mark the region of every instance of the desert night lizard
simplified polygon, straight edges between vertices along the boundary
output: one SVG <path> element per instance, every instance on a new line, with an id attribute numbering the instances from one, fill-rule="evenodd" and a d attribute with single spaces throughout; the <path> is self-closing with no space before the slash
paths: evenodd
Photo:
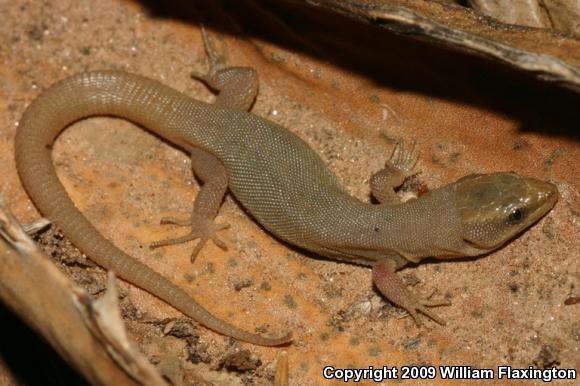
<path id="1" fill-rule="evenodd" d="M 225 248 L 215 233 L 227 226 L 213 222 L 227 188 L 256 220 L 273 235 L 289 243 L 326 257 L 373 267 L 373 281 L 382 294 L 393 303 L 407 310 L 417 322 L 419 312 L 441 322 L 427 307 L 444 303 L 422 300 L 410 292 L 394 272 L 410 262 L 416 263 L 427 257 L 448 258 L 485 254 L 498 248 L 545 215 L 556 203 L 559 193 L 553 184 L 511 173 L 473 174 L 404 203 L 398 201 L 394 192 L 413 168 L 414 160 L 399 148 L 386 167 L 371 178 L 371 190 L 379 204 L 364 203 L 350 196 L 319 156 L 300 138 L 281 126 L 248 112 L 257 94 L 259 80 L 253 68 L 223 67 L 209 45 L 211 68 L 208 74 L 200 77 L 210 87 L 218 91 L 215 103 L 209 104 L 198 101 L 153 80 L 120 71 L 103 71 L 82 73 L 56 83 L 35 99 L 24 112 L 16 134 L 15 151 L 17 168 L 24 187 L 40 211 L 57 224 L 72 242 L 98 264 L 162 299 L 198 322 L 219 333 L 259 345 L 274 346 L 291 342 L 291 333 L 277 337 L 268 337 L 245 331 L 215 317 L 172 282 L 123 252 L 100 234 L 74 205 L 57 176 L 51 157 L 52 144 L 62 130 L 76 121 L 93 116 L 105 115 L 124 118 L 152 131 L 191 154 L 192 168 L 203 185 L 194 203 L 191 216 L 186 219 L 165 218 L 161 222 L 191 226 L 191 232 L 184 237 L 158 242 L 155 247 L 200 238 L 192 256 L 196 255 L 208 239 Z"/>

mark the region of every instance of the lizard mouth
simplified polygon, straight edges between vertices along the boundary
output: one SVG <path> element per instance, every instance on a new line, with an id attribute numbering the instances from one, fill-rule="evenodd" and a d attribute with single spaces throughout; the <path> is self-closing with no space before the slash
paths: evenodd
<path id="1" fill-rule="evenodd" d="M 554 184 L 540 181 L 543 189 L 538 189 L 537 197 L 537 201 L 542 203 L 530 217 L 528 222 L 531 224 L 535 222 L 552 209 L 555 205 L 558 200 L 559 195 L 557 187 Z"/>
<path id="2" fill-rule="evenodd" d="M 466 248 L 459 256 L 476 256 L 488 253 L 498 248 L 506 242 L 491 246 L 482 244 L 464 237 L 462 240 L 465 244 Z"/>
<path id="3" fill-rule="evenodd" d="M 536 194 L 529 194 L 534 199 L 529 201 L 533 202 L 528 211 L 526 218 L 518 224 L 512 227 L 512 231 L 508 238 L 512 238 L 515 237 L 537 222 L 553 208 L 558 200 L 559 194 L 556 186 L 550 183 L 537 180 L 531 180 L 530 185 L 534 185 L 532 191 Z M 504 243 L 500 243 L 498 247 L 502 245 Z"/>

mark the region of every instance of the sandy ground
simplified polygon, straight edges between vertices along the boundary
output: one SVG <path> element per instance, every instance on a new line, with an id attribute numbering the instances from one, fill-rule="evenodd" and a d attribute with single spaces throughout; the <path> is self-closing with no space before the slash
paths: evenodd
<path id="1" fill-rule="evenodd" d="M 555 182 L 562 195 L 555 209 L 538 224 L 499 251 L 479 259 L 427 263 L 403 270 L 402 277 L 420 293 L 433 292 L 453 303 L 436 311 L 449 323 L 444 328 L 427 320 L 422 328 L 383 299 L 371 285 L 370 269 L 316 258 L 281 243 L 251 220 L 237 202 L 228 196 L 217 219 L 233 226 L 221 235 L 230 248 L 226 252 L 209 243 L 192 266 L 189 259 L 190 244 L 149 251 L 149 243 L 185 231 L 159 225 L 159 218 L 188 212 L 199 187 L 192 175 L 186 154 L 126 121 L 98 117 L 77 123 L 59 138 L 53 154 L 59 175 L 77 205 L 97 227 L 118 246 L 177 283 L 214 314 L 249 331 L 294 331 L 296 341 L 285 349 L 289 355 L 291 385 L 341 384 L 321 378 L 323 366 L 362 368 L 413 365 L 462 365 L 495 369 L 498 365 L 580 368 L 580 305 L 563 303 L 579 295 L 579 230 L 580 148 L 574 138 L 579 123 L 568 117 L 571 95 L 492 64 L 339 20 L 317 25 L 301 24 L 289 17 L 284 28 L 268 20 L 267 15 L 233 7 L 229 13 L 249 34 L 213 31 L 230 64 L 254 66 L 261 75 L 261 90 L 253 112 L 283 125 L 313 145 L 354 196 L 369 201 L 368 178 L 382 167 L 392 148 L 394 139 L 416 140 L 421 156 L 421 181 L 434 188 L 467 174 L 507 170 Z M 213 95 L 188 75 L 193 71 L 206 71 L 207 65 L 195 11 L 172 14 L 145 3 L 128 1 L 0 0 L 0 164 L 2 168 L 2 196 L 24 223 L 39 216 L 20 184 L 13 160 L 13 140 L 18 121 L 27 104 L 41 91 L 61 78 L 86 70 L 121 69 L 152 77 L 200 100 L 210 101 Z M 218 385 L 271 385 L 279 348 L 264 348 L 236 342 L 189 322 L 180 313 L 145 292 L 123 282 L 123 308 L 129 330 L 144 351 L 169 377 L 182 367 L 188 380 L 198 377 Z M 10 322 L 10 331 L 0 331 L 1 351 L 0 384 L 18 384 L 31 375 L 21 371 L 43 343 L 21 339 L 19 324 L 3 311 L 0 326 Z M 90 263 L 53 230 L 40 238 L 56 263 L 96 295 L 103 289 L 104 271 Z M 449 383 L 438 379 L 421 384 Z"/>

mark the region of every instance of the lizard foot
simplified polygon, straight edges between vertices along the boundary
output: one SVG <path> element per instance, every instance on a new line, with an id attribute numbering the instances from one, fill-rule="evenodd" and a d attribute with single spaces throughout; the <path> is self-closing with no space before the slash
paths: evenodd
<path id="1" fill-rule="evenodd" d="M 214 222 L 214 220 L 206 218 L 195 213 L 189 218 L 185 219 L 181 219 L 170 217 L 165 217 L 161 219 L 161 224 L 171 224 L 179 226 L 190 226 L 191 228 L 190 232 L 183 236 L 175 238 L 162 240 L 155 242 L 150 245 L 150 248 L 157 248 L 162 246 L 173 245 L 186 242 L 197 239 L 200 239 L 191 254 L 191 262 L 193 263 L 198 254 L 208 240 L 212 240 L 212 242 L 222 249 L 227 251 L 227 246 L 225 242 L 220 239 L 216 234 L 218 231 L 226 229 L 231 226 L 228 224 L 219 224 Z"/>
<path id="2" fill-rule="evenodd" d="M 419 158 L 419 153 L 416 149 L 416 142 L 414 139 L 411 143 L 410 148 L 406 148 L 404 140 L 397 141 L 389 159 L 388 164 L 401 172 L 405 179 L 421 173 L 416 168 Z"/>
<path id="3" fill-rule="evenodd" d="M 412 141 L 411 146 L 407 148 L 404 141 L 400 140 L 396 143 L 390 156 L 383 169 L 373 175 L 370 180 L 371 192 L 373 197 L 380 203 L 391 203 L 395 204 L 406 201 L 411 198 L 416 198 L 417 194 L 413 194 L 409 192 L 406 193 L 406 199 L 404 195 L 397 195 L 396 190 L 399 188 L 412 177 L 421 172 L 416 168 L 419 158 L 419 154 L 416 148 L 416 141 Z"/>
<path id="4" fill-rule="evenodd" d="M 202 36 L 206 53 L 208 55 L 209 63 L 209 70 L 205 73 L 194 71 L 191 72 L 190 75 L 192 79 L 196 79 L 205 83 L 211 86 L 212 82 L 211 79 L 221 70 L 226 69 L 226 59 L 223 53 L 219 54 L 215 48 L 213 40 L 203 24 L 202 23 L 201 28 Z"/>
<path id="5" fill-rule="evenodd" d="M 446 322 L 431 311 L 426 308 L 427 307 L 448 306 L 452 304 L 448 301 L 442 300 L 439 301 L 426 299 L 421 299 L 417 300 L 416 296 L 411 295 L 410 299 L 407 299 L 408 303 L 400 306 L 405 309 L 413 319 L 418 326 L 422 326 L 422 323 L 418 316 L 418 313 L 422 313 L 437 323 L 444 326 Z"/>
<path id="6" fill-rule="evenodd" d="M 425 307 L 432 307 L 450 305 L 449 301 L 441 301 L 429 300 L 430 296 L 425 300 L 418 300 L 416 296 L 410 292 L 402 281 L 395 273 L 394 264 L 387 260 L 376 262 L 373 268 L 373 282 L 384 296 L 393 303 L 406 310 L 418 326 L 422 324 L 417 313 L 422 313 L 441 325 L 445 325 L 445 321 L 437 316 Z"/>

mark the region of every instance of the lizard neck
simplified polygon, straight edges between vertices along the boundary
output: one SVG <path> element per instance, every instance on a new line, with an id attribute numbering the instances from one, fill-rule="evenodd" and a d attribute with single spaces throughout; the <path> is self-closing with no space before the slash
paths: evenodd
<path id="1" fill-rule="evenodd" d="M 455 193 L 454 184 L 434 190 L 417 199 L 396 205 L 388 204 L 374 205 L 362 203 L 354 204 L 359 206 L 355 212 L 357 216 L 344 217 L 338 222 L 345 231 L 340 239 L 335 241 L 330 249 L 326 243 L 326 251 L 317 251 L 323 255 L 359 264 L 368 265 L 385 258 L 393 260 L 399 268 L 410 262 L 418 262 L 427 257 L 464 256 L 465 243 L 461 238 L 461 226 L 455 204 Z"/>
<path id="2" fill-rule="evenodd" d="M 372 265 L 378 260 L 387 259 L 394 261 L 397 269 L 411 262 L 418 262 L 427 257 L 464 256 L 465 243 L 461 238 L 461 226 L 455 205 L 455 189 L 453 184 L 438 189 L 434 190 L 416 199 L 404 203 L 392 205 L 387 204 L 375 205 L 361 202 L 345 195 L 345 202 L 339 202 L 341 211 L 333 211 L 333 233 L 331 238 L 327 233 L 329 216 L 325 215 L 326 223 L 316 228 L 322 230 L 319 235 L 316 231 L 310 234 L 307 241 L 301 239 L 303 247 L 324 256 L 357 264 Z"/>
<path id="3" fill-rule="evenodd" d="M 385 229 L 378 237 L 379 242 L 384 239 L 385 247 L 391 247 L 408 261 L 417 262 L 427 257 L 457 256 L 462 254 L 465 244 L 461 237 L 461 223 L 457 213 L 454 183 L 432 191 L 420 197 L 401 204 L 383 208 L 380 204 L 375 214 L 378 223 L 384 217 L 384 212 L 389 212 L 389 216 L 383 221 Z"/>

